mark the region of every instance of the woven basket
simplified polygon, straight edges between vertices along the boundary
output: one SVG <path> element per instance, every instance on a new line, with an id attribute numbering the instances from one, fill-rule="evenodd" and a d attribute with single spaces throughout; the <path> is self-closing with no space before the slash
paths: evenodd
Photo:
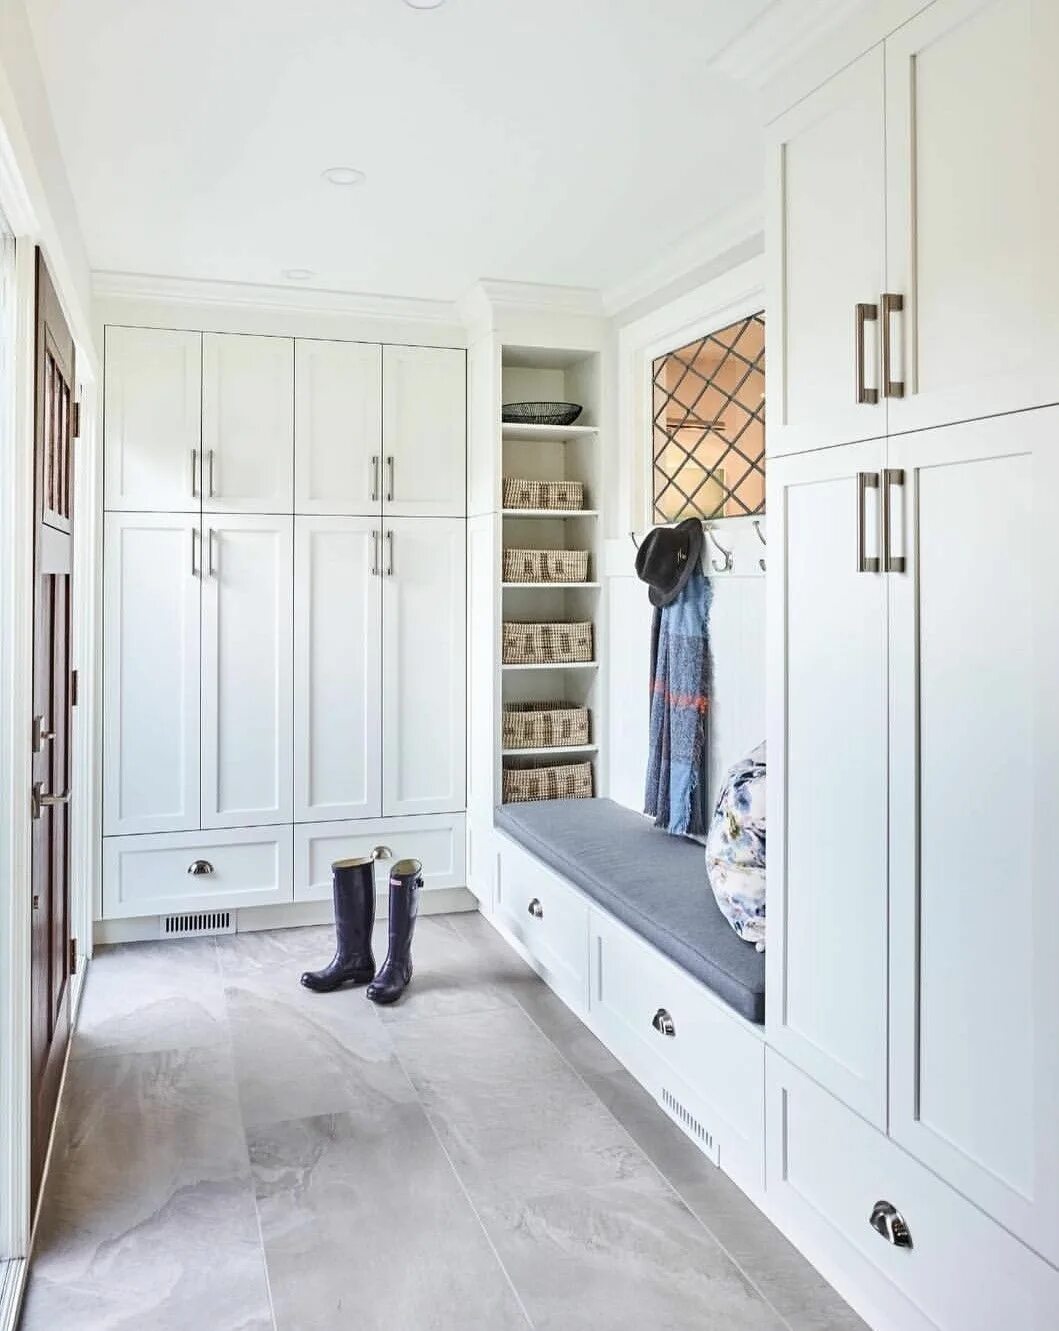
<path id="1" fill-rule="evenodd" d="M 515 402 L 502 404 L 502 421 L 505 423 L 545 425 L 570 425 L 581 415 L 583 408 L 580 404 L 547 401 L 549 402 Z"/>
<path id="2" fill-rule="evenodd" d="M 553 701 L 547 702 L 511 703 L 504 707 L 502 729 L 503 748 L 508 749 L 551 748 L 589 744 L 590 732 L 588 709 Z"/>
<path id="3" fill-rule="evenodd" d="M 591 623 L 530 623 L 504 622 L 503 627 L 503 663 L 508 664 L 560 664 L 593 661 L 593 627 Z"/>
<path id="4" fill-rule="evenodd" d="M 505 803 L 578 798 L 593 798 L 593 779 L 591 762 L 569 764 L 519 768 L 506 767 L 503 772 L 503 799 Z"/>
<path id="5" fill-rule="evenodd" d="M 579 481 L 541 481 L 512 478 L 505 478 L 503 482 L 502 503 L 504 508 L 511 509 L 546 510 L 580 510 L 584 508 L 584 485 Z"/>
<path id="6" fill-rule="evenodd" d="M 503 580 L 507 582 L 530 583 L 568 582 L 587 581 L 589 556 L 587 551 L 506 549 L 503 553 Z"/>

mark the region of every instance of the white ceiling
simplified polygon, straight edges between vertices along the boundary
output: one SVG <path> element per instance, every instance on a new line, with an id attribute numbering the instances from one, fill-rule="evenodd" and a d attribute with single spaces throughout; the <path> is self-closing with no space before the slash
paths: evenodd
<path id="1" fill-rule="evenodd" d="M 480 277 L 608 288 L 653 263 L 681 238 L 757 196 L 762 171 L 761 136 L 751 94 L 708 70 L 710 60 L 770 6 L 773 0 L 448 0 L 439 10 L 419 11 L 393 0 L 26 0 L 92 265 L 97 270 L 277 284 L 288 267 L 314 270 L 308 287 L 454 300 Z M 367 172 L 366 185 L 342 190 L 320 180 L 325 167 L 350 164 Z"/>

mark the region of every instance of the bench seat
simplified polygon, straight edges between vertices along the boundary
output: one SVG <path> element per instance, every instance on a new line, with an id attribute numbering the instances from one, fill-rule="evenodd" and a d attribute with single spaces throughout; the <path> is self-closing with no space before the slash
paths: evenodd
<path id="1" fill-rule="evenodd" d="M 560 874 L 706 986 L 741 1016 L 759 1025 L 765 1021 L 765 957 L 750 944 L 739 939 L 717 907 L 706 878 L 703 846 L 659 831 L 643 816 L 608 799 L 591 799 L 506 804 L 497 813 L 496 826 Z"/>

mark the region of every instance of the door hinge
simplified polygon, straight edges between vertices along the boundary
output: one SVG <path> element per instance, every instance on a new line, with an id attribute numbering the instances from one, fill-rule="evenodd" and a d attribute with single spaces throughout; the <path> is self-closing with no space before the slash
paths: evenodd
<path id="1" fill-rule="evenodd" d="M 79 402 L 73 402 L 71 409 L 71 437 L 76 439 L 80 436 L 81 414 L 81 407 Z"/>
<path id="2" fill-rule="evenodd" d="M 77 973 L 78 956 L 77 941 L 76 937 L 69 940 L 69 972 L 72 976 Z"/>
<path id="3" fill-rule="evenodd" d="M 79 697 L 79 674 L 78 670 L 72 670 L 70 678 L 70 703 L 71 707 L 78 705 Z"/>

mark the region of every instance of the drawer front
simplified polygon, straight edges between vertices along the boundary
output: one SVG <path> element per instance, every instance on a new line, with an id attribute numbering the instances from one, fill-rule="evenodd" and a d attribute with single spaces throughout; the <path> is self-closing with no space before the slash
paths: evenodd
<path id="1" fill-rule="evenodd" d="M 590 909 L 591 1024 L 614 1051 L 709 1154 L 750 1193 L 760 1193 L 763 1180 L 764 1122 L 764 1043 L 762 1037 L 693 978 L 658 953 L 653 946 L 601 910 Z"/>
<path id="2" fill-rule="evenodd" d="M 786 1232 L 875 1326 L 910 1331 L 928 1327 L 948 1331 L 994 1331 L 1005 1326 L 1025 1331 L 1053 1331 L 1059 1323 L 1059 1273 L 894 1144 L 770 1049 L 766 1062 L 768 1210 Z M 869 1219 L 878 1201 L 895 1206 L 907 1226 L 912 1248 L 895 1246 L 873 1228 Z"/>
<path id="3" fill-rule="evenodd" d="M 577 890 L 520 847 L 500 836 L 500 853 L 495 889 L 495 914 L 500 924 L 532 957 L 545 980 L 572 1006 L 583 1012 L 587 1006 L 588 904 Z"/>
<path id="4" fill-rule="evenodd" d="M 293 899 L 292 828 L 288 826 L 187 833 L 140 835 L 103 838 L 103 919 L 118 919 L 205 909 L 229 909 L 290 903 Z"/>
<path id="5" fill-rule="evenodd" d="M 297 825 L 294 830 L 295 856 L 295 880 L 294 897 L 297 902 L 330 900 L 332 893 L 332 864 L 335 860 L 369 855 L 380 845 L 393 853 L 380 861 L 382 869 L 377 876 L 380 891 L 385 889 L 384 869 L 391 860 L 414 858 L 423 863 L 424 890 L 464 887 L 466 883 L 465 816 L 460 815 L 429 815 L 384 819 L 343 821 Z"/>

